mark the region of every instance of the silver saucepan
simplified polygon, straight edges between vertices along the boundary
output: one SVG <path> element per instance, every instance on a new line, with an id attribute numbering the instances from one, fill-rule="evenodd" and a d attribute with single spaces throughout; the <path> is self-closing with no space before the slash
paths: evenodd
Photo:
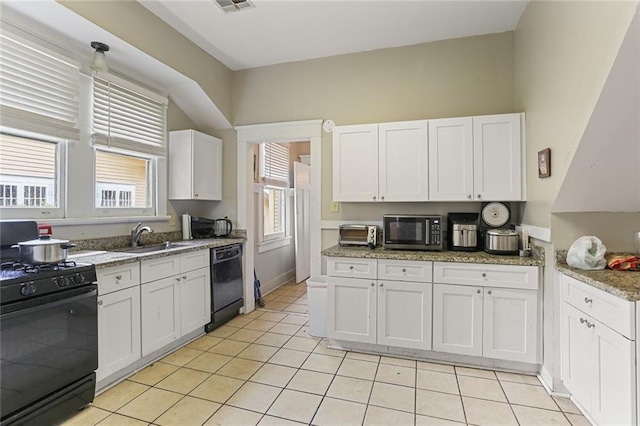
<path id="1" fill-rule="evenodd" d="M 12 247 L 20 250 L 20 262 L 30 265 L 53 264 L 66 260 L 68 255 L 68 250 L 76 246 L 67 240 L 53 239 L 48 236 L 42 236 L 38 239 L 24 242 L 20 242 Z"/>

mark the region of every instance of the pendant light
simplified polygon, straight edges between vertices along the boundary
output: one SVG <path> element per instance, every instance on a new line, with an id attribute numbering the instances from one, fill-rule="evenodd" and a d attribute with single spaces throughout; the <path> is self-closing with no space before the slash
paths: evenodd
<path id="1" fill-rule="evenodd" d="M 98 72 L 108 72 L 109 68 L 106 62 L 105 52 L 109 51 L 110 49 L 108 45 L 101 42 L 93 41 L 90 45 L 95 50 L 93 58 L 90 65 L 90 69 L 97 73 Z"/>

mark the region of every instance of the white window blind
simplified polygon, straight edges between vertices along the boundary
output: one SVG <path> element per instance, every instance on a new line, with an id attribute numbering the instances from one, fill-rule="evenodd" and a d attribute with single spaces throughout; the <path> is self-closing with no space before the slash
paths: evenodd
<path id="1" fill-rule="evenodd" d="M 94 144 L 133 151 L 158 156 L 165 156 L 166 124 L 166 109 L 167 99 L 158 95 L 150 95 L 144 88 L 134 89 L 104 78 L 94 77 L 94 85 L 93 116 Z"/>
<path id="2" fill-rule="evenodd" d="M 78 124 L 79 102 L 79 65 L 55 53 L 3 31 L 0 35 L 0 110 L 3 126 L 65 139 L 77 139 L 79 132 Z"/>
<path id="3" fill-rule="evenodd" d="M 265 185 L 268 185 L 289 188 L 289 146 L 285 144 L 271 143 L 261 143 L 262 155 L 262 180 Z"/>

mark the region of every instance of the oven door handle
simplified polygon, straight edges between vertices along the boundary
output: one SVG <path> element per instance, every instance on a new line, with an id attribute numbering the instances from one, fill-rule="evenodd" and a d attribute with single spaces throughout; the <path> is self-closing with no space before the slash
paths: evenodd
<path id="1" fill-rule="evenodd" d="M 3 320 L 9 319 L 18 314 L 24 314 L 24 310 L 36 308 L 37 310 L 54 308 L 61 305 L 70 303 L 90 297 L 96 297 L 97 302 L 97 285 L 92 285 L 81 288 L 65 291 L 51 295 L 30 299 L 0 307 L 0 314 Z"/>

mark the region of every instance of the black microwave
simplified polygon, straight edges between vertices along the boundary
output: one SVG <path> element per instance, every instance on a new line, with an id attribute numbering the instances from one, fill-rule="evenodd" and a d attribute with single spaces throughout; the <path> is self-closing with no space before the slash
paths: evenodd
<path id="1" fill-rule="evenodd" d="M 384 235 L 383 244 L 385 249 L 426 250 L 443 250 L 442 225 L 442 216 L 428 215 L 383 215 L 383 221 Z"/>

